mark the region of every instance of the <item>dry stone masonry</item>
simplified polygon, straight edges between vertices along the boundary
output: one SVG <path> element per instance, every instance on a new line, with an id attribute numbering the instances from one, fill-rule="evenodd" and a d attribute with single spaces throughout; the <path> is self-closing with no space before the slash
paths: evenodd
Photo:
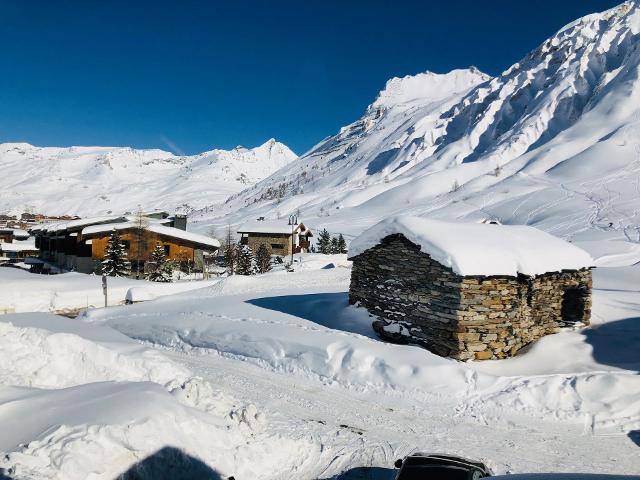
<path id="1" fill-rule="evenodd" d="M 382 239 L 379 244 L 353 257 L 353 266 L 349 296 L 350 303 L 364 305 L 376 318 L 374 328 L 381 337 L 397 342 L 419 344 L 439 355 L 462 360 L 475 359 L 479 360 L 504 358 L 515 355 L 522 347 L 545 335 L 557 332 L 560 327 L 590 324 L 592 278 L 590 269 L 566 270 L 535 275 L 501 276 L 462 276 L 438 262 L 401 234 L 392 234 Z"/>

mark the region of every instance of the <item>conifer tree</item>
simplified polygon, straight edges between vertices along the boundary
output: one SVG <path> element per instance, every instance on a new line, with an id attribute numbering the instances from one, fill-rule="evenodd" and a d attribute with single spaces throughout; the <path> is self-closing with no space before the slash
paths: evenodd
<path id="1" fill-rule="evenodd" d="M 173 278 L 173 263 L 166 258 L 163 246 L 159 243 L 157 243 L 152 253 L 151 258 L 152 267 L 150 271 L 147 275 L 148 280 L 156 282 L 171 282 Z"/>
<path id="2" fill-rule="evenodd" d="M 255 257 L 251 248 L 246 245 L 241 245 L 238 249 L 237 264 L 236 273 L 239 275 L 253 275 L 257 273 Z"/>
<path id="3" fill-rule="evenodd" d="M 324 228 L 319 234 L 317 244 L 319 253 L 326 254 L 331 253 L 331 238 L 329 232 Z"/>
<path id="4" fill-rule="evenodd" d="M 256 259 L 257 269 L 259 273 L 265 273 L 271 270 L 271 249 L 267 245 L 263 243 L 259 247 L 256 253 Z"/>
<path id="5" fill-rule="evenodd" d="M 238 246 L 235 241 L 232 235 L 230 225 L 227 229 L 226 239 L 224 251 L 224 263 L 226 267 L 228 275 L 234 275 L 236 272 L 236 268 L 238 257 Z"/>
<path id="6" fill-rule="evenodd" d="M 338 244 L 338 240 L 336 237 L 332 237 L 330 243 L 330 252 L 331 254 L 335 254 L 340 253 L 339 251 Z"/>
<path id="7" fill-rule="evenodd" d="M 339 234 L 337 241 L 337 249 L 338 249 L 337 253 L 343 254 L 347 253 L 347 249 L 346 242 L 342 234 Z"/>
<path id="8" fill-rule="evenodd" d="M 127 257 L 127 253 L 125 245 L 121 240 L 117 230 L 114 229 L 110 235 L 107 245 L 105 257 L 102 263 L 102 274 L 109 276 L 115 276 L 124 277 L 130 275 L 130 263 Z"/>

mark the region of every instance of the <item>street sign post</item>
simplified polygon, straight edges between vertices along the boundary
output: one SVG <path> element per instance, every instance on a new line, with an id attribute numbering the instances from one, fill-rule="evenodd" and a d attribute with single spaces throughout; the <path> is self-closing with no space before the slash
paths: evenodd
<path id="1" fill-rule="evenodd" d="M 103 274 L 102 277 L 102 284 L 104 299 L 104 305 L 106 309 L 108 302 L 107 283 L 107 276 Z"/>

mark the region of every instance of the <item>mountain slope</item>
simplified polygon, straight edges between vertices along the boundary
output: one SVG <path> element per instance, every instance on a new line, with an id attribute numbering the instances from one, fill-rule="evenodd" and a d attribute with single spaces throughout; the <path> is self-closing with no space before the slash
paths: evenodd
<path id="1" fill-rule="evenodd" d="M 278 217 L 300 209 L 306 223 L 353 235 L 387 215 L 406 212 L 437 217 L 477 219 L 488 216 L 500 218 L 503 222 L 533 224 L 576 241 L 601 235 L 626 241 L 638 240 L 640 221 L 640 55 L 640 4 L 634 0 L 602 13 L 586 16 L 568 25 L 498 77 L 490 79 L 474 69 L 452 72 L 442 76 L 429 73 L 390 81 L 361 119 L 320 143 L 297 161 L 226 202 L 226 218 L 202 218 L 203 222 L 234 223 L 237 219 L 256 216 Z"/>
<path id="2" fill-rule="evenodd" d="M 92 147 L 40 148 L 25 144 L 0 144 L 0 211 L 21 212 L 27 209 L 50 214 L 73 214 L 89 216 L 113 211 L 117 213 L 135 209 L 139 203 L 144 208 L 182 209 L 186 211 L 222 201 L 228 196 L 262 179 L 296 159 L 296 155 L 286 146 L 272 139 L 253 149 L 238 147 L 230 151 L 213 150 L 192 156 L 179 156 L 160 150 L 139 150 L 127 148 Z"/>

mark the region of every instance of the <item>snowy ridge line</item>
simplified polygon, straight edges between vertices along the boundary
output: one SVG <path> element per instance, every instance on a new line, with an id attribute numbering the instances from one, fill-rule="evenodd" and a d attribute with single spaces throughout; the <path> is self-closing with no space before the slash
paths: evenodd
<path id="1" fill-rule="evenodd" d="M 36 147 L 26 144 L 0 144 L 0 166 L 5 174 L 0 180 L 0 210 L 19 214 L 26 211 L 55 215 L 93 216 L 131 210 L 137 204 L 146 209 L 163 209 L 188 213 L 209 204 L 221 202 L 227 197 L 264 178 L 297 158 L 296 154 L 283 144 L 271 139 L 261 145 L 251 149 L 240 147 L 227 151 L 218 149 L 191 156 L 179 156 L 157 149 L 140 150 L 129 148 L 107 147 Z M 102 193 L 98 196 L 89 194 L 97 191 Z"/>

